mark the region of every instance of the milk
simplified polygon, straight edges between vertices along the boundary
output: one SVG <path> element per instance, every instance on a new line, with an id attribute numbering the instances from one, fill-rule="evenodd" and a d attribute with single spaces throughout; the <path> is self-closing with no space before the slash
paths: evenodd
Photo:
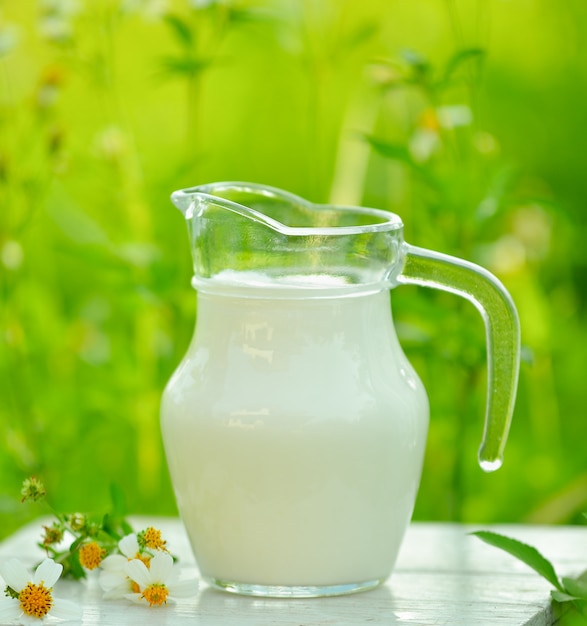
<path id="1" fill-rule="evenodd" d="M 162 433 L 178 506 L 203 577 L 212 583 L 238 591 L 284 595 L 310 589 L 317 594 L 353 590 L 378 584 L 390 574 L 411 515 L 419 482 L 428 423 L 428 403 L 423 387 L 399 346 L 392 322 L 388 290 L 333 296 L 330 290 L 290 289 L 268 298 L 262 290 L 252 291 L 252 297 L 237 293 L 199 290 L 197 328 L 188 352 L 167 386 L 162 403 Z"/>

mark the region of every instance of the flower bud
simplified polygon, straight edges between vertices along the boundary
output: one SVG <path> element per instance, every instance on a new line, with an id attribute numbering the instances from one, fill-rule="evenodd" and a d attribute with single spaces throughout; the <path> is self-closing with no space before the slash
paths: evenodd
<path id="1" fill-rule="evenodd" d="M 21 489 L 21 503 L 30 500 L 34 502 L 45 497 L 46 493 L 43 483 L 35 477 L 33 476 L 24 480 Z"/>

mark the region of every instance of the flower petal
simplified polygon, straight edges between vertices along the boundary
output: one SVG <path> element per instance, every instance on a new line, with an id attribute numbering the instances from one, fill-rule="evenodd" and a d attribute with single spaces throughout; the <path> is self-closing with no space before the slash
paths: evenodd
<path id="1" fill-rule="evenodd" d="M 10 560 L 0 563 L 0 574 L 7 585 L 17 592 L 19 592 L 25 587 L 26 587 L 30 579 L 30 574 L 25 567 L 22 562 L 15 558 L 10 559 Z"/>
<path id="2" fill-rule="evenodd" d="M 18 618 L 22 613 L 19 601 L 15 599 L 5 597 L 0 600 L 0 623 L 6 623 L 6 621 L 12 621 Z"/>
<path id="3" fill-rule="evenodd" d="M 102 590 L 106 592 L 114 591 L 116 588 L 120 588 L 126 593 L 130 588 L 130 580 L 123 571 L 100 571 L 99 584 Z"/>
<path id="4" fill-rule="evenodd" d="M 71 601 L 58 598 L 53 598 L 53 605 L 49 614 L 61 620 L 79 620 L 81 617 L 83 612 L 81 606 Z"/>
<path id="5" fill-rule="evenodd" d="M 101 562 L 100 566 L 101 570 L 113 572 L 115 571 L 124 572 L 124 569 L 128 561 L 128 558 L 121 555 L 114 554 L 108 556 Z"/>
<path id="6" fill-rule="evenodd" d="M 125 567 L 125 571 L 128 577 L 135 582 L 142 588 L 148 587 L 153 582 L 149 571 L 143 562 L 137 559 L 133 559 L 128 561 Z"/>
<path id="7" fill-rule="evenodd" d="M 118 586 L 108 590 L 104 590 L 102 597 L 106 600 L 115 600 L 124 598 L 129 595 L 129 585 L 122 586 Z M 141 595 L 139 594 L 133 594 L 136 595 Z"/>
<path id="8" fill-rule="evenodd" d="M 150 561 L 150 574 L 152 582 L 166 583 L 173 569 L 173 558 L 167 553 L 158 552 Z"/>
<path id="9" fill-rule="evenodd" d="M 52 588 L 61 575 L 64 565 L 56 563 L 51 559 L 47 558 L 38 566 L 34 574 L 33 583 L 37 585 L 43 582 L 44 586 L 49 589 Z"/>
<path id="10" fill-rule="evenodd" d="M 146 603 L 146 600 L 138 593 L 134 593 L 130 594 L 125 594 L 124 597 L 128 600 L 132 602 L 137 604 L 141 604 Z"/>
<path id="11" fill-rule="evenodd" d="M 139 551 L 139 546 L 136 534 L 132 533 L 127 535 L 120 540 L 118 546 L 123 555 L 129 558 L 134 558 Z"/>

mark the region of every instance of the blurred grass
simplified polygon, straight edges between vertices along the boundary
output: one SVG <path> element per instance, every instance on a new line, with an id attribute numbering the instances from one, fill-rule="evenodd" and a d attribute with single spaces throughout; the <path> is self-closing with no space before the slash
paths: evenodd
<path id="1" fill-rule="evenodd" d="M 0 428 L 0 536 L 36 512 L 18 502 L 19 483 L 32 473 L 45 479 L 53 505 L 69 510 L 100 510 L 108 506 L 110 481 L 122 486 L 132 512 L 173 513 L 175 509 L 159 436 L 158 407 L 161 392 L 193 332 L 195 297 L 191 289 L 189 252 L 183 221 L 167 199 L 173 189 L 218 180 L 249 180 L 282 187 L 311 199 L 377 206 L 398 212 L 405 221 L 407 241 L 480 262 L 496 273 L 512 292 L 522 319 L 524 355 L 518 401 L 504 468 L 487 476 L 475 465 L 484 403 L 484 333 L 473 307 L 449 295 L 407 287 L 392 293 L 394 316 L 403 345 L 428 389 L 432 408 L 431 431 L 415 518 L 491 521 L 575 522 L 587 505 L 586 405 L 587 277 L 584 206 L 587 193 L 584 150 L 587 7 L 580 2 L 419 0 L 411 3 L 384 0 L 299 2 L 292 0 L 226 2 L 143 0 L 5 1 L 0 4 Z"/>

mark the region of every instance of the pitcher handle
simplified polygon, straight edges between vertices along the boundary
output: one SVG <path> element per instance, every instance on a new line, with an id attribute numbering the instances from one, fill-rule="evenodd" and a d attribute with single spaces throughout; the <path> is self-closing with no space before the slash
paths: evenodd
<path id="1" fill-rule="evenodd" d="M 400 284 L 414 284 L 444 290 L 461 296 L 472 302 L 481 314 L 485 323 L 487 351 L 487 395 L 484 431 L 478 457 L 481 468 L 488 472 L 497 470 L 503 462 L 503 453 L 510 427 L 515 402 L 520 360 L 520 328 L 518 315 L 511 297 L 500 281 L 491 273 L 478 265 L 447 255 L 410 245 L 404 242 L 402 246 L 403 266 L 395 281 Z"/>

